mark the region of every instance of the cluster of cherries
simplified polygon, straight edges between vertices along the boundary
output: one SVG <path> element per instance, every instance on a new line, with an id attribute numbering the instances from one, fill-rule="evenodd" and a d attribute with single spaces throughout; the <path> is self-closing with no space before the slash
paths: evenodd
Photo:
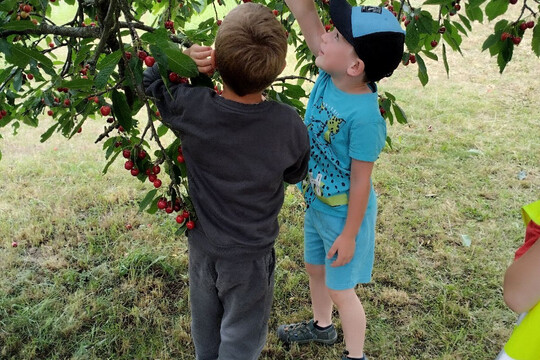
<path id="1" fill-rule="evenodd" d="M 508 32 L 503 32 L 501 35 L 501 41 L 506 42 L 509 38 L 515 45 L 519 45 L 522 39 L 520 36 L 515 36 L 511 34 Z M 525 30 L 533 28 L 535 25 L 534 21 L 523 21 L 519 26 L 520 30 L 525 31 Z"/>

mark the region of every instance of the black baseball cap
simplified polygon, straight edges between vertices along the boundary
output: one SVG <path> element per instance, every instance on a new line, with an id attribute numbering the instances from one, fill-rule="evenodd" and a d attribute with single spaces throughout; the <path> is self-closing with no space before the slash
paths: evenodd
<path id="1" fill-rule="evenodd" d="M 330 15 L 334 25 L 342 35 L 353 47 L 357 55 L 365 63 L 365 72 L 367 79 L 372 82 L 390 76 L 397 67 L 402 59 L 404 48 L 405 32 L 392 12 L 385 8 L 374 6 L 351 6 L 347 0 L 330 0 Z"/>

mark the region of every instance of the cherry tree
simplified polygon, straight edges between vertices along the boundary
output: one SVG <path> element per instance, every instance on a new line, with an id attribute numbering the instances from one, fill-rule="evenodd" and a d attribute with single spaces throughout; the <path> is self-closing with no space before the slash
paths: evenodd
<path id="1" fill-rule="evenodd" d="M 159 122 L 160 115 L 142 87 L 143 70 L 157 62 L 162 76 L 169 83 L 190 83 L 195 86 L 208 86 L 219 92 L 221 88 L 219 75 L 215 74 L 212 78 L 199 74 L 196 65 L 182 51 L 193 43 L 211 45 L 221 22 L 219 8 L 229 3 L 240 3 L 233 0 L 1 0 L 0 6 L 0 132 L 11 131 L 16 134 L 21 125 L 43 128 L 42 143 L 58 132 L 69 139 L 79 133 L 87 119 L 96 119 L 103 122 L 103 131 L 96 135 L 96 143 L 102 143 L 105 174 L 111 165 L 122 166 L 137 180 L 148 183 L 149 191 L 140 203 L 140 209 L 153 213 L 161 210 L 173 214 L 179 225 L 178 234 L 194 226 L 195 214 L 187 192 L 186 169 L 179 138 L 167 144 L 163 139 L 169 129 Z M 403 58 L 403 65 L 417 64 L 419 81 L 424 85 L 429 81 L 426 60 L 439 61 L 441 57 L 448 73 L 447 51 L 461 52 L 462 39 L 472 30 L 472 23 L 499 20 L 493 25 L 493 33 L 483 42 L 483 48 L 495 57 L 501 73 L 512 58 L 513 50 L 525 36 L 531 36 L 533 52 L 540 57 L 540 26 L 535 23 L 540 7 L 540 0 L 427 0 L 415 7 L 408 0 L 388 1 L 381 4 L 394 13 L 406 31 L 406 48 Z M 268 6 L 282 23 L 290 45 L 296 49 L 296 75 L 280 77 L 267 91 L 268 97 L 295 107 L 301 116 L 304 112 L 303 99 L 308 97 L 302 85 L 317 73 L 314 59 L 296 26 L 294 18 L 282 0 L 254 0 Z M 407 123 L 406 114 L 398 104 L 398 99 L 387 91 L 381 91 L 379 100 L 381 113 L 391 123 Z M 50 16 L 54 7 L 69 6 L 76 9 L 73 19 L 65 24 L 56 24 Z M 332 28 L 327 0 L 316 0 L 320 15 L 327 30 Z M 510 19 L 507 12 L 512 5 L 521 8 L 518 18 Z M 200 21 L 197 15 L 209 11 L 212 15 L 208 20 Z M 39 122 L 44 116 L 51 117 L 52 121 Z"/>

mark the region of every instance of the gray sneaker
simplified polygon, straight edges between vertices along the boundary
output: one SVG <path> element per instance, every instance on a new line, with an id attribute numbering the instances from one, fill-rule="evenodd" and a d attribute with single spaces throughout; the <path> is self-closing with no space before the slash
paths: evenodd
<path id="1" fill-rule="evenodd" d="M 350 353 L 346 350 L 344 350 L 343 355 L 341 359 L 342 360 L 349 360 L 349 358 L 347 357 L 349 354 Z M 364 353 L 363 360 L 368 360 L 367 356 Z"/>
<path id="2" fill-rule="evenodd" d="M 337 333 L 333 324 L 328 328 L 324 330 L 320 330 L 314 327 L 315 323 L 312 319 L 308 322 L 305 321 L 300 323 L 284 325 L 280 325 L 277 330 L 278 336 L 281 341 L 287 344 L 295 342 L 300 343 L 317 342 L 327 344 L 332 344 L 336 342 L 337 338 Z"/>

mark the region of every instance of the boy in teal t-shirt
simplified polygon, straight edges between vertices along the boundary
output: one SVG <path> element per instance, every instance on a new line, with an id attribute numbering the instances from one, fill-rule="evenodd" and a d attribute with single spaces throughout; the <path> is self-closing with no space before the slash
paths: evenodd
<path id="1" fill-rule="evenodd" d="M 278 335 L 282 341 L 304 343 L 314 341 L 329 344 L 336 342 L 337 334 L 332 322 L 332 305 L 336 305 L 341 319 L 346 348 L 342 359 L 366 359 L 363 352 L 366 324 L 365 312 L 355 290 L 356 284 L 370 282 L 374 256 L 376 207 L 376 197 L 371 180 L 373 165 L 385 145 L 386 135 L 386 123 L 379 111 L 376 81 L 392 74 L 402 58 L 405 34 L 396 18 L 386 8 L 367 6 L 351 7 L 346 0 L 330 0 L 330 15 L 336 28 L 330 32 L 325 31 L 312 0 L 285 0 L 298 22 L 310 49 L 316 56 L 316 64 L 321 70 L 308 102 L 305 119 L 310 137 L 311 152 L 307 179 L 300 184 L 308 207 L 305 216 L 305 262 L 309 278 L 313 315 L 313 319 L 298 324 L 280 325 Z"/>

